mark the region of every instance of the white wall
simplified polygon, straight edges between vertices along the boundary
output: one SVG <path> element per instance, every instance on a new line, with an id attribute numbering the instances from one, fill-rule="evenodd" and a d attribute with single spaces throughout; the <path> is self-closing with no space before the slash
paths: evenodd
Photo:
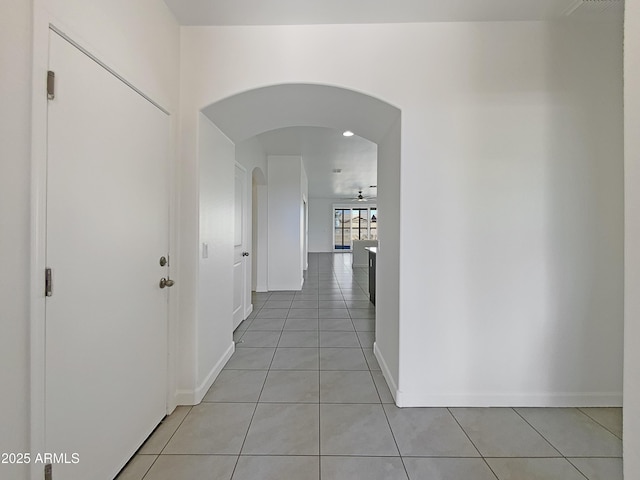
<path id="1" fill-rule="evenodd" d="M 268 165 L 268 178 L 267 182 L 268 200 L 268 263 L 270 267 L 268 271 L 268 291 L 287 290 L 300 290 L 303 282 L 302 247 L 302 214 L 301 209 L 303 194 L 305 190 L 303 183 L 303 165 L 301 156 L 287 156 L 269 155 L 267 159 Z"/>
<path id="2" fill-rule="evenodd" d="M 253 261 L 252 268 L 255 274 L 252 279 L 252 290 L 259 292 L 264 292 L 268 291 L 268 188 L 266 184 L 254 185 L 252 203 L 253 214 L 252 219 L 254 224 L 253 237 Z"/>
<path id="3" fill-rule="evenodd" d="M 468 27 L 467 42 L 456 41 L 451 45 L 460 63 L 439 76 L 428 106 L 428 113 L 439 120 L 418 131 L 414 113 L 403 109 L 403 155 L 421 159 L 402 166 L 400 378 L 403 405 L 620 405 L 622 386 L 622 155 L 621 38 L 619 25 L 567 24 L 504 24 L 488 33 L 481 24 Z M 413 139 L 426 133 L 425 146 L 419 146 Z"/>
<path id="4" fill-rule="evenodd" d="M 31 52 L 31 2 L 23 0 L 8 0 L 0 3 L 0 64 L 5 72 L 0 77 L 0 95 L 2 107 L 0 111 L 0 222 L 2 229 L 0 236 L 0 262 L 2 273 L 0 277 L 0 340 L 0 383 L 2 390 L 0 403 L 0 452 L 29 452 L 29 446 L 29 299 L 30 191 L 30 138 Z M 22 466 L 0 464 L 0 477 L 18 480 L 27 478 L 27 469 Z"/>
<path id="5" fill-rule="evenodd" d="M 403 266 L 400 261 L 400 238 L 394 234 L 401 226 L 401 206 L 400 202 L 401 184 L 401 135 L 402 121 L 399 117 L 387 134 L 378 144 L 378 218 L 377 222 L 378 236 L 378 248 L 376 258 L 376 341 L 374 345 L 374 351 L 394 398 L 398 401 L 403 373 L 400 369 L 400 329 L 413 328 L 406 321 L 398 322 L 398 315 L 402 313 L 402 307 L 399 302 L 404 280 L 401 275 Z"/>
<path id="6" fill-rule="evenodd" d="M 194 341 L 197 346 L 197 361 L 195 365 L 183 365 L 186 371 L 196 368 L 197 376 L 193 403 L 199 403 L 204 396 L 233 351 L 233 284 L 226 281 L 229 275 L 233 275 L 233 256 L 234 184 L 235 146 L 226 136 L 201 113 L 199 119 L 199 210 L 200 220 L 199 237 L 200 241 L 197 324 L 194 330 Z M 202 249 L 205 242 L 208 246 L 208 255 L 205 259 Z"/>
<path id="7" fill-rule="evenodd" d="M 640 0 L 625 0 L 625 66 L 624 70 L 625 140 L 625 255 L 625 366 L 624 393 L 624 473 L 626 479 L 638 478 L 640 470 L 640 375 L 640 349 L 638 343 L 640 335 L 640 218 L 637 214 L 640 209 L 640 128 Z"/>
<path id="8" fill-rule="evenodd" d="M 399 374 L 402 405 L 620 404 L 622 385 L 622 192 L 621 26 L 616 24 L 519 22 L 515 23 L 279 26 L 183 29 L 183 113 L 187 119 L 190 112 L 234 94 L 267 85 L 287 83 L 327 84 L 352 89 L 386 101 L 402 109 L 400 251 Z M 186 128 L 184 157 L 189 158 L 190 128 Z"/>
<path id="9" fill-rule="evenodd" d="M 333 228 L 333 217 L 332 206 L 336 199 L 313 197 L 309 199 L 309 252 L 333 252 L 332 240 Z"/>
<path id="10" fill-rule="evenodd" d="M 241 142 L 236 145 L 236 161 L 246 168 L 246 169 L 250 178 L 255 168 L 259 168 L 266 177 L 267 171 L 267 156 L 257 137 L 253 137 L 249 139 Z"/>

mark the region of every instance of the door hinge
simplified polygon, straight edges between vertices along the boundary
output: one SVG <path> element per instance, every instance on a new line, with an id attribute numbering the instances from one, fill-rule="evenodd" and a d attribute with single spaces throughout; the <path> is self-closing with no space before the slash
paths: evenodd
<path id="1" fill-rule="evenodd" d="M 46 268 L 45 271 L 45 296 L 47 297 L 51 297 L 52 295 L 52 269 L 50 268 Z"/>
<path id="2" fill-rule="evenodd" d="M 52 101 L 55 97 L 55 73 L 52 71 L 48 71 L 47 76 L 47 98 Z"/>
<path id="3" fill-rule="evenodd" d="M 52 464 L 46 464 L 44 468 L 44 480 L 53 480 L 52 473 Z"/>

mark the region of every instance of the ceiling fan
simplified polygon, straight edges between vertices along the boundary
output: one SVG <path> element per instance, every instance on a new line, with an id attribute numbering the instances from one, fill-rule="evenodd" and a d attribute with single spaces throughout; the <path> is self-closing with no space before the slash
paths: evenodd
<path id="1" fill-rule="evenodd" d="M 365 201 L 376 200 L 376 196 L 367 196 L 363 195 L 363 190 L 359 190 L 357 195 L 354 197 L 346 197 L 342 199 L 345 200 L 358 201 L 362 202 Z M 378 186 L 376 185 L 371 185 L 370 188 L 374 188 Z"/>

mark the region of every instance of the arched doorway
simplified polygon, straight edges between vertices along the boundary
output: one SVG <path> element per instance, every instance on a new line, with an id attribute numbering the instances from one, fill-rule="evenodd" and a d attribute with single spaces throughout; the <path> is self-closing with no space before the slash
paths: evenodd
<path id="1" fill-rule="evenodd" d="M 399 109 L 381 100 L 352 90 L 332 86 L 305 84 L 283 84 L 259 88 L 234 95 L 201 108 L 193 137 L 197 145 L 192 159 L 196 172 L 210 172 L 209 182 L 198 178 L 199 222 L 204 222 L 209 228 L 210 239 L 200 237 L 199 243 L 211 243 L 217 247 L 209 252 L 209 270 L 216 278 L 201 279 L 195 287 L 196 304 L 201 304 L 204 297 L 213 308 L 203 308 L 195 312 L 193 327 L 184 321 L 181 326 L 187 332 L 198 332 L 194 340 L 197 353 L 197 392 L 205 392 L 233 352 L 231 309 L 232 262 L 226 258 L 232 254 L 233 230 L 228 223 L 228 212 L 233 204 L 233 166 L 237 161 L 253 174 L 257 166 L 271 186 L 271 173 L 252 139 L 267 131 L 296 126 L 321 127 L 343 131 L 348 130 L 378 145 L 377 171 L 380 249 L 376 301 L 376 341 L 374 349 L 392 391 L 397 392 L 399 359 L 400 164 L 401 113 Z M 263 255 L 255 254 L 256 262 L 255 288 L 266 288 L 260 283 Z M 267 260 L 279 243 L 266 240 Z M 181 214 L 188 218 L 194 214 L 187 201 L 181 209 Z M 196 258 L 185 245 L 182 255 L 183 262 Z M 300 241 L 298 260 L 302 269 L 304 241 Z M 262 244 L 258 235 L 251 252 Z M 268 280 L 272 265 L 269 259 L 266 266 Z M 246 205 L 253 205 L 253 188 L 249 188 L 252 197 Z M 192 292 L 187 291 L 180 295 L 189 297 Z M 188 309 L 189 301 L 187 297 L 183 303 Z M 305 197 L 301 193 L 300 206 Z M 247 224 L 254 225 L 253 217 Z M 217 285 L 213 291 L 209 285 Z M 264 186 L 257 183 L 258 190 Z"/>

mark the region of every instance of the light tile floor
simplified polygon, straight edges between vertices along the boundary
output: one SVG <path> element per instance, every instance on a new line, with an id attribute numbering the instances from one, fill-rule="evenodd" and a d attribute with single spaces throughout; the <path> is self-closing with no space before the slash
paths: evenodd
<path id="1" fill-rule="evenodd" d="M 304 288 L 299 292 L 254 293 L 254 313 L 234 332 L 237 350 L 199 406 L 179 408 L 160 425 L 119 476 L 117 480 L 278 480 L 282 479 L 303 480 L 420 480 L 622 480 L 621 409 L 609 408 L 396 408 L 373 353 L 375 309 L 369 302 L 367 269 L 352 269 L 349 254 L 312 254 Z"/>

